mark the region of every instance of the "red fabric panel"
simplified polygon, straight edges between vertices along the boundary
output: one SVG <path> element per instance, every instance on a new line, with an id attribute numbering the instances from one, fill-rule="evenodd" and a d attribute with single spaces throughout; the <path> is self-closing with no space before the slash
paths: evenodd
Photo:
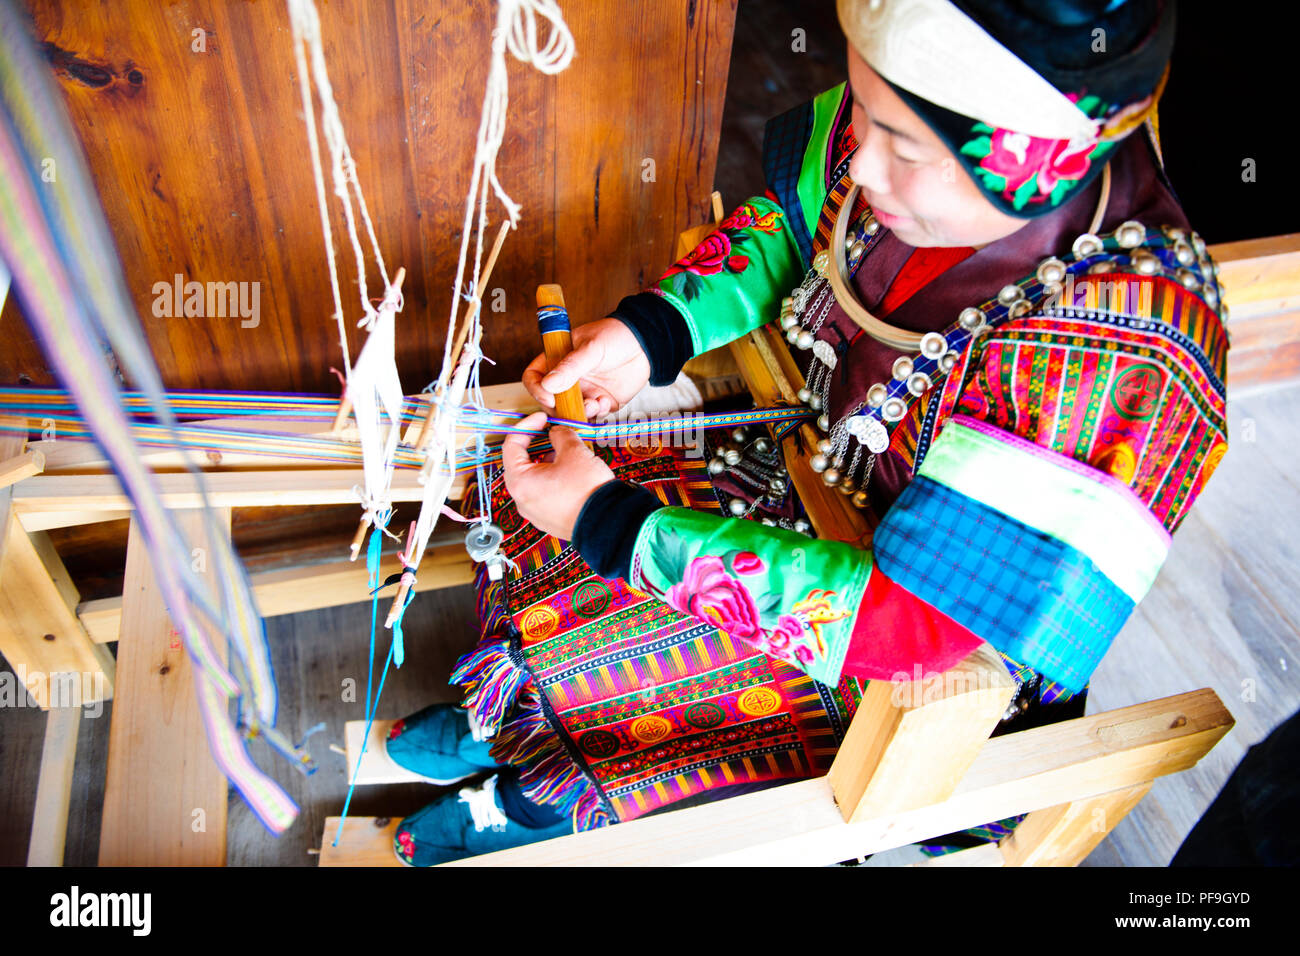
<path id="1" fill-rule="evenodd" d="M 982 643 L 980 638 L 884 575 L 878 567 L 873 566 L 863 597 L 843 668 L 845 674 L 864 679 L 891 680 L 905 673 L 907 681 L 916 679 L 918 666 L 923 676 L 945 671 L 965 658 Z"/>
<path id="2" fill-rule="evenodd" d="M 887 292 L 879 310 L 881 317 L 886 316 L 906 302 L 912 295 L 938 276 L 974 253 L 974 249 L 969 247 L 926 247 L 915 249 L 902 268 Z"/>

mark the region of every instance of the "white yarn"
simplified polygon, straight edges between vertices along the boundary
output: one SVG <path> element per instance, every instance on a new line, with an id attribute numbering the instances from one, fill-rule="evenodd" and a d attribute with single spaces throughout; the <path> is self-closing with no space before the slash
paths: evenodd
<path id="1" fill-rule="evenodd" d="M 470 186 L 466 196 L 461 241 L 440 376 L 434 388 L 435 406 L 430 426 L 435 436 L 424 471 L 424 494 L 416 531 L 413 563 L 417 565 L 426 548 L 446 496 L 454 463 L 455 414 L 467 386 L 470 390 L 469 404 L 483 405 L 478 386 L 479 346 L 482 336 L 480 283 L 489 194 L 494 193 L 505 209 L 512 228 L 517 227 L 520 208 L 503 189 L 496 173 L 496 158 L 504 136 L 508 102 L 508 83 L 505 56 L 507 50 L 517 59 L 551 76 L 567 68 L 574 55 L 573 39 L 555 0 L 499 0 L 496 26 L 492 34 L 491 56 Z M 467 300 L 464 320 L 470 327 L 456 369 L 452 368 L 452 348 L 457 335 L 456 318 L 461 296 Z M 474 260 L 471 281 L 465 284 L 471 229 L 474 234 Z M 550 30 L 544 45 L 539 46 L 538 17 L 546 20 Z M 479 481 L 481 496 L 486 494 L 486 482 Z M 477 223 L 473 212 L 478 204 Z"/>
<path id="2" fill-rule="evenodd" d="M 313 0 L 288 0 L 299 80 L 337 320 L 344 359 L 347 396 L 353 407 L 361 444 L 365 489 L 359 494 L 366 517 L 378 528 L 384 528 L 391 513 L 391 486 L 404 397 L 395 363 L 395 313 L 402 308 L 402 296 L 391 284 L 360 185 L 325 63 L 318 11 Z M 358 324 L 369 332 L 356 366 L 351 366 L 331 227 L 311 92 L 313 81 L 320 104 L 320 122 L 330 159 L 333 191 L 340 201 L 356 267 L 362 317 Z M 359 213 L 386 291 L 378 309 L 370 302 L 366 279 L 366 260 L 356 226 Z M 382 416 L 388 416 L 386 435 Z"/>

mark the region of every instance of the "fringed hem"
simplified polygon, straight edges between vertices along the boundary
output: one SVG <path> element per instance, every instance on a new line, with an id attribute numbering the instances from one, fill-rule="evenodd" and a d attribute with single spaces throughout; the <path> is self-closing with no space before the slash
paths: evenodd
<path id="1" fill-rule="evenodd" d="M 529 800 L 571 814 L 577 832 L 607 825 L 612 820 L 596 788 L 570 754 L 563 739 L 547 719 L 540 694 L 529 670 L 512 657 L 509 638 L 485 641 L 479 648 L 459 661 L 450 681 L 467 690 L 463 705 L 472 712 L 489 737 L 497 738 L 489 754 L 496 760 L 519 768 L 521 788 Z"/>

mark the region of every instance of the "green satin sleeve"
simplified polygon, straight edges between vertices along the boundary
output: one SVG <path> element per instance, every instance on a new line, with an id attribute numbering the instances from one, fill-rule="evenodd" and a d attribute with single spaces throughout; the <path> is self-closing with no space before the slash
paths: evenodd
<path id="1" fill-rule="evenodd" d="M 839 542 L 812 539 L 798 533 L 735 518 L 726 518 L 680 507 L 661 507 L 650 514 L 640 527 L 632 555 L 630 584 L 654 595 L 678 611 L 688 614 L 795 666 L 824 684 L 834 685 L 839 679 L 873 562 L 870 552 Z"/>
<path id="2" fill-rule="evenodd" d="M 778 317 L 781 301 L 803 279 L 804 267 L 783 208 L 771 199 L 756 196 L 746 201 L 687 255 L 670 267 L 650 290 L 666 298 L 682 315 L 691 333 L 692 354 L 697 355 L 734 340 Z"/>

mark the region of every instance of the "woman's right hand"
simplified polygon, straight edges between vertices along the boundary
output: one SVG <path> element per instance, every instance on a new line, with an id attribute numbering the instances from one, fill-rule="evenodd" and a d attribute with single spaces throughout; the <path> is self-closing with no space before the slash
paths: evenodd
<path id="1" fill-rule="evenodd" d="M 584 400 L 584 410 L 588 419 L 617 410 L 647 385 L 650 375 L 650 364 L 636 336 L 625 323 L 615 318 L 605 318 L 576 327 L 572 332 L 573 350 L 548 373 L 545 354 L 539 354 L 525 369 L 521 381 L 530 394 L 549 411 L 554 411 L 556 394 L 579 382 Z"/>

